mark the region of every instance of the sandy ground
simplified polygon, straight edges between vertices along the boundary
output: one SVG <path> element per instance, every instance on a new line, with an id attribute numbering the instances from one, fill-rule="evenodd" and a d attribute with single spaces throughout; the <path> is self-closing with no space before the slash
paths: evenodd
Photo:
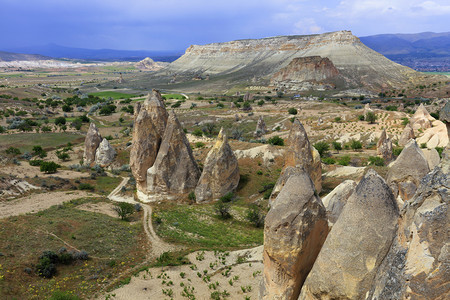
<path id="1" fill-rule="evenodd" d="M 114 206 L 113 204 L 104 202 L 100 202 L 98 203 L 85 203 L 76 207 L 78 209 L 91 212 L 104 214 L 115 218 L 117 217 L 117 213 L 113 210 Z"/>
<path id="2" fill-rule="evenodd" d="M 109 293 L 113 299 L 171 299 L 167 294 L 172 291 L 172 299 L 189 299 L 181 294 L 185 291 L 189 291 L 193 287 L 192 293 L 196 299 L 202 300 L 211 299 L 211 294 L 216 291 L 221 292 L 226 291 L 229 295 L 228 299 L 245 299 L 246 296 L 252 299 L 258 299 L 259 286 L 262 279 L 263 267 L 262 257 L 263 245 L 255 248 L 230 252 L 195 252 L 188 255 L 188 258 L 193 264 L 173 267 L 164 267 L 152 268 L 147 271 L 143 271 L 131 279 L 130 283 L 119 288 Z M 162 293 L 166 290 L 166 294 Z"/>
<path id="3" fill-rule="evenodd" d="M 51 206 L 61 204 L 68 201 L 84 197 L 92 197 L 97 195 L 90 193 L 79 191 L 58 191 L 56 192 L 50 192 L 35 194 L 21 198 L 16 199 L 12 201 L 4 202 L 0 202 L 0 218 L 5 218 L 11 216 L 15 216 L 28 213 L 33 213 L 47 209 Z"/>
<path id="4" fill-rule="evenodd" d="M 20 165 L 6 166 L 1 169 L 2 173 L 5 173 L 10 175 L 14 175 L 20 178 L 31 177 L 35 177 L 35 176 L 43 178 L 54 176 L 54 177 L 58 177 L 66 179 L 74 179 L 78 178 L 89 177 L 89 173 L 82 173 L 74 171 L 68 170 L 59 170 L 53 174 L 46 174 L 41 172 L 39 166 L 31 166 L 26 162 L 24 162 Z"/>

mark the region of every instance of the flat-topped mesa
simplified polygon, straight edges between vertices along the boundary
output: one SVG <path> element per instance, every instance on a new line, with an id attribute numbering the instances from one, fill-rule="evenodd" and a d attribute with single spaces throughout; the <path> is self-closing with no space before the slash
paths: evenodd
<path id="1" fill-rule="evenodd" d="M 306 171 L 302 170 L 297 174 L 290 176 L 267 215 L 264 228 L 264 250 L 263 255 L 264 267 L 263 288 L 260 295 L 263 300 L 280 299 L 297 300 L 301 287 L 313 265 L 316 258 L 326 238 L 328 231 L 326 212 L 321 200 L 315 193 L 313 184 Z"/>
<path id="2" fill-rule="evenodd" d="M 89 166 L 95 161 L 95 157 L 96 151 L 98 147 L 102 141 L 102 137 L 101 136 L 98 129 L 94 123 L 90 123 L 90 126 L 85 139 L 85 145 L 84 149 L 83 160 L 85 165 Z"/>
<path id="3" fill-rule="evenodd" d="M 130 166 L 137 183 L 137 190 L 145 193 L 147 184 L 146 181 L 147 175 L 147 171 L 153 164 L 156 158 L 166 126 L 168 115 L 166 110 L 160 93 L 156 90 L 152 90 L 151 94 L 149 94 L 143 104 L 138 103 L 135 110 L 134 117 L 134 125 L 133 130 L 132 145 L 130 153 Z"/>
<path id="4" fill-rule="evenodd" d="M 418 146 L 415 140 L 410 140 L 393 164 L 391 165 L 387 175 L 387 182 L 396 197 L 399 196 L 401 199 L 400 204 L 405 201 L 411 199 L 414 195 L 421 179 L 430 171 L 427 160 L 421 149 Z"/>
<path id="5" fill-rule="evenodd" d="M 414 130 L 418 130 L 420 129 L 424 130 L 432 127 L 432 122 L 436 120 L 430 115 L 424 106 L 422 102 L 420 105 L 412 117 L 411 116 L 410 123 L 411 123 Z"/>
<path id="6" fill-rule="evenodd" d="M 145 195 L 138 193 L 141 200 L 148 201 L 156 201 L 166 199 L 172 199 L 193 191 L 197 184 L 200 175 L 200 171 L 196 162 L 193 156 L 192 150 L 184 132 L 174 112 L 171 111 L 167 120 L 167 124 L 157 156 L 151 168 L 147 169 L 147 190 Z"/>
<path id="7" fill-rule="evenodd" d="M 289 134 L 288 141 L 288 148 L 285 155 L 285 162 L 283 170 L 273 190 L 269 203 L 272 203 L 284 185 L 290 175 L 296 173 L 295 169 L 303 168 L 309 175 L 314 184 L 317 193 L 320 193 L 321 189 L 322 179 L 320 156 L 315 148 L 311 146 L 306 131 L 301 123 L 298 119 L 295 119 Z"/>
<path id="8" fill-rule="evenodd" d="M 384 129 L 377 143 L 377 155 L 381 156 L 387 164 L 389 162 L 393 159 L 393 150 L 392 143 L 390 139 L 387 135 L 386 130 Z"/>
<path id="9" fill-rule="evenodd" d="M 116 155 L 116 152 L 109 142 L 106 138 L 103 138 L 103 139 L 96 151 L 95 160 L 96 164 L 101 166 L 102 167 L 106 167 L 110 165 L 113 162 Z"/>
<path id="10" fill-rule="evenodd" d="M 263 116 L 260 116 L 257 122 L 257 124 L 256 129 L 254 135 L 256 137 L 260 137 L 266 134 L 267 132 L 267 130 L 266 125 L 264 121 Z"/>
<path id="11" fill-rule="evenodd" d="M 228 142 L 227 137 L 222 128 L 220 131 L 215 144 L 209 152 L 205 161 L 202 173 L 195 190 L 196 199 L 197 203 L 214 200 L 218 199 L 226 194 L 235 190 L 238 185 L 240 177 L 238 163 L 237 159 Z"/>

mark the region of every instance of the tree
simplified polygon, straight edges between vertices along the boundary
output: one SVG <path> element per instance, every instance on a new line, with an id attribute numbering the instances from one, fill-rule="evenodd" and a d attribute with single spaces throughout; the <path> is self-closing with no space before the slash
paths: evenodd
<path id="1" fill-rule="evenodd" d="M 340 142 L 334 141 L 332 143 L 333 148 L 339 153 L 340 150 L 342 150 L 342 146 Z"/>
<path id="2" fill-rule="evenodd" d="M 362 143 L 360 141 L 352 140 L 351 145 L 350 145 L 352 149 L 356 151 L 362 149 Z"/>
<path id="3" fill-rule="evenodd" d="M 66 123 L 66 118 L 64 117 L 57 117 L 54 122 L 56 126 L 57 125 L 65 125 Z"/>
<path id="4" fill-rule="evenodd" d="M 275 145 L 284 146 L 284 141 L 281 137 L 277 136 L 272 136 L 274 137 L 269 138 L 267 142 L 272 145 Z"/>
<path id="5" fill-rule="evenodd" d="M 260 207 L 253 203 L 247 211 L 246 219 L 250 222 L 256 227 L 258 228 L 263 226 L 264 224 L 265 217 L 261 212 L 261 211 Z"/>
<path id="6" fill-rule="evenodd" d="M 130 203 L 124 202 L 119 202 L 114 204 L 114 208 L 113 208 L 121 219 L 123 220 L 127 220 L 130 215 L 133 214 L 134 210 L 134 205 Z"/>
<path id="7" fill-rule="evenodd" d="M 318 142 L 313 145 L 319 153 L 322 158 L 324 154 L 329 151 L 329 144 L 323 141 L 319 141 L 321 142 Z"/>
<path id="8" fill-rule="evenodd" d="M 56 151 L 56 155 L 58 158 L 59 159 L 65 161 L 69 159 L 70 157 L 68 153 L 64 151 L 58 151 L 60 150 Z"/>
<path id="9" fill-rule="evenodd" d="M 297 115 L 298 112 L 297 109 L 292 107 L 293 108 L 289 108 L 288 111 L 288 113 L 292 115 Z"/>
<path id="10" fill-rule="evenodd" d="M 56 173 L 57 169 L 62 166 L 59 165 L 54 162 L 42 162 L 40 166 L 40 171 L 49 174 Z"/>
<path id="11" fill-rule="evenodd" d="M 365 117 L 365 120 L 369 122 L 370 124 L 374 124 L 377 118 L 375 114 L 374 113 L 369 111 L 369 113 L 368 111 Z"/>
<path id="12" fill-rule="evenodd" d="M 214 208 L 215 212 L 219 215 L 221 219 L 226 219 L 231 218 L 231 215 L 229 211 L 231 206 L 232 205 L 228 202 L 225 202 L 221 200 L 220 200 L 215 203 Z"/>
<path id="13" fill-rule="evenodd" d="M 46 151 L 42 148 L 42 146 L 37 145 L 32 148 L 33 154 L 35 156 L 40 156 L 38 157 L 43 158 L 47 156 L 47 155 Z"/>

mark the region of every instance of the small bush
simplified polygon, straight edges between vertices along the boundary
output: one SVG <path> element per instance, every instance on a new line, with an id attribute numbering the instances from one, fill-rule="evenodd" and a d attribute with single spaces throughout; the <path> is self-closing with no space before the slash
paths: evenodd
<path id="1" fill-rule="evenodd" d="M 195 128 L 197 129 L 194 129 L 192 133 L 194 136 L 201 137 L 203 136 L 203 131 L 199 128 Z"/>
<path id="2" fill-rule="evenodd" d="M 321 157 L 329 151 L 329 144 L 327 142 L 321 141 L 319 142 L 318 142 L 313 145 L 314 147 L 319 153 Z"/>
<path id="3" fill-rule="evenodd" d="M 323 158 L 322 161 L 323 163 L 328 165 L 333 164 L 337 163 L 336 162 L 334 159 L 330 157 L 325 157 L 327 158 Z"/>
<path id="4" fill-rule="evenodd" d="M 358 118 L 360 121 L 364 121 L 365 119 L 364 115 L 359 115 Z"/>
<path id="5" fill-rule="evenodd" d="M 37 145 L 32 148 L 33 154 L 35 156 L 40 156 L 38 157 L 43 158 L 47 156 L 47 155 L 46 151 L 42 148 L 42 146 Z"/>
<path id="6" fill-rule="evenodd" d="M 17 148 L 11 146 L 10 148 L 9 146 L 9 148 L 5 150 L 6 154 L 18 155 L 21 154 L 21 151 Z"/>
<path id="7" fill-rule="evenodd" d="M 134 213 L 135 209 L 133 204 L 125 202 L 117 202 L 119 203 L 115 203 L 114 208 L 113 208 L 121 219 L 123 220 L 127 220 L 130 215 Z"/>
<path id="8" fill-rule="evenodd" d="M 288 111 L 288 113 L 292 115 L 297 115 L 298 112 L 297 109 L 292 107 L 293 108 L 289 108 Z"/>
<path id="9" fill-rule="evenodd" d="M 95 187 L 88 183 L 80 183 L 78 187 L 81 190 L 89 190 L 94 191 L 95 189 Z"/>
<path id="10" fill-rule="evenodd" d="M 420 146 L 420 148 L 424 149 L 427 148 L 427 144 L 425 143 L 421 143 Z"/>
<path id="11" fill-rule="evenodd" d="M 48 300 L 82 300 L 78 296 L 72 295 L 66 292 L 60 291 L 54 291 L 52 295 Z"/>
<path id="12" fill-rule="evenodd" d="M 38 263 L 36 267 L 36 271 L 39 276 L 46 278 L 52 278 L 56 273 L 56 265 L 53 263 L 52 263 L 51 259 L 47 257 L 42 257 L 44 258 L 40 258 Z"/>
<path id="13" fill-rule="evenodd" d="M 205 145 L 205 143 L 201 142 L 196 142 L 195 145 L 196 148 L 203 148 Z"/>
<path id="14" fill-rule="evenodd" d="M 342 121 L 341 117 L 335 117 L 334 120 L 337 124 L 338 123 Z"/>
<path id="15" fill-rule="evenodd" d="M 376 156 L 369 156 L 368 160 L 371 165 L 380 166 L 384 166 L 384 162 L 385 163 L 383 158 Z"/>
<path id="16" fill-rule="evenodd" d="M 89 255 L 86 251 L 82 250 L 81 251 L 75 252 L 73 255 L 74 260 L 87 260 L 89 259 Z"/>
<path id="17" fill-rule="evenodd" d="M 218 200 L 214 205 L 214 211 L 218 214 L 221 219 L 226 219 L 231 218 L 230 210 L 231 206 L 232 205 L 228 202 L 224 202 L 223 200 Z"/>
<path id="18" fill-rule="evenodd" d="M 220 200 L 221 201 L 227 203 L 227 202 L 231 202 L 234 198 L 234 193 L 232 192 L 228 192 L 228 193 L 221 197 Z"/>
<path id="19" fill-rule="evenodd" d="M 262 213 L 261 210 L 261 208 L 255 204 L 252 204 L 248 210 L 247 209 L 246 219 L 256 227 L 259 228 L 263 226 L 265 217 Z"/>
<path id="20" fill-rule="evenodd" d="M 57 117 L 54 122 L 56 126 L 57 125 L 65 125 L 66 123 L 66 118 L 64 117 Z"/>
<path id="21" fill-rule="evenodd" d="M 397 147 L 393 149 L 393 153 L 395 156 L 399 156 L 403 149 L 402 147 Z"/>
<path id="22" fill-rule="evenodd" d="M 369 111 L 366 115 L 365 118 L 365 120 L 369 122 L 370 124 L 374 124 L 377 118 L 375 114 L 375 113 Z"/>
<path id="23" fill-rule="evenodd" d="M 332 143 L 333 148 L 339 153 L 340 150 L 342 150 L 342 144 L 340 142 L 334 141 Z"/>
<path id="24" fill-rule="evenodd" d="M 272 145 L 275 145 L 284 146 L 284 139 L 282 139 L 282 138 L 278 136 L 274 136 L 274 137 L 269 138 L 267 142 Z"/>
<path id="25" fill-rule="evenodd" d="M 345 155 L 347 156 L 342 156 L 342 157 L 337 160 L 339 161 L 337 161 L 339 165 L 346 166 L 348 166 L 350 162 L 351 159 L 350 156 Z"/>
<path id="26" fill-rule="evenodd" d="M 440 157 L 441 158 L 442 158 L 442 154 L 444 150 L 444 148 L 442 147 L 435 147 L 435 148 L 438 153 Z"/>
<path id="27" fill-rule="evenodd" d="M 43 162 L 43 160 L 30 160 L 29 163 L 31 166 L 40 166 Z"/>
<path id="28" fill-rule="evenodd" d="M 350 146 L 352 149 L 356 151 L 362 149 L 362 143 L 360 141 L 352 140 Z"/>
<path id="29" fill-rule="evenodd" d="M 57 163 L 50 161 L 52 162 L 42 162 L 40 165 L 40 171 L 49 174 L 56 173 L 57 169 L 61 167 L 59 164 L 55 164 Z"/>

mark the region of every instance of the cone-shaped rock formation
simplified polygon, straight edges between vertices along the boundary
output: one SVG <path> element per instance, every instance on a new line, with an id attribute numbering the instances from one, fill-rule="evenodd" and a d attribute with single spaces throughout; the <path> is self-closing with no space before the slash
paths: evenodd
<path id="1" fill-rule="evenodd" d="M 90 126 L 85 139 L 84 155 L 83 156 L 84 164 L 89 166 L 90 165 L 95 161 L 96 150 L 102 141 L 102 138 L 98 130 L 98 129 L 94 123 L 90 123 Z"/>

